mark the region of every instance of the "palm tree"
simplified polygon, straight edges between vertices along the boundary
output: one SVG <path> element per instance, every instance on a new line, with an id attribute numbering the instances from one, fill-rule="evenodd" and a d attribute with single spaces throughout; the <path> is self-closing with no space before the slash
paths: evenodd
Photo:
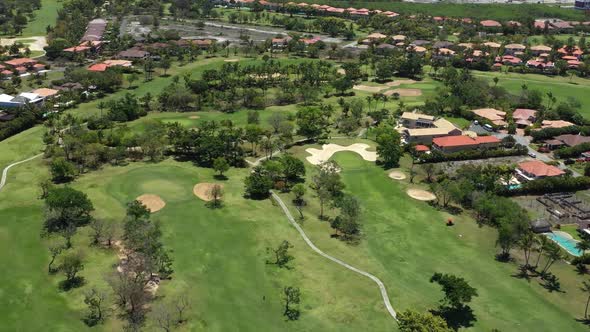
<path id="1" fill-rule="evenodd" d="M 525 259 L 525 263 L 524 267 L 527 268 L 529 267 L 529 262 L 531 254 L 532 251 L 535 244 L 535 238 L 533 233 L 532 232 L 528 232 L 523 236 L 519 242 L 519 247 L 523 250 Z"/>
<path id="2" fill-rule="evenodd" d="M 576 248 L 582 252 L 583 253 L 587 250 L 589 250 L 590 248 L 590 241 L 586 240 L 582 240 L 576 244 Z"/>
<path id="3" fill-rule="evenodd" d="M 547 245 L 546 251 L 546 255 L 548 259 L 546 264 L 541 273 L 541 275 L 542 275 L 546 274 L 554 262 L 562 258 L 563 256 L 561 250 L 561 249 L 557 243 L 553 242 L 549 242 Z"/>
<path id="4" fill-rule="evenodd" d="M 540 260 L 541 257 L 546 248 L 549 241 L 547 237 L 543 235 L 539 235 L 535 237 L 536 249 L 535 251 L 537 251 L 538 255 L 534 268 L 537 268 L 539 264 Z"/>
<path id="5" fill-rule="evenodd" d="M 587 319 L 588 319 L 588 309 L 590 302 L 590 282 L 586 281 L 583 281 L 583 285 L 581 288 L 581 289 L 584 293 L 588 294 L 587 300 L 585 308 L 584 318 Z"/>

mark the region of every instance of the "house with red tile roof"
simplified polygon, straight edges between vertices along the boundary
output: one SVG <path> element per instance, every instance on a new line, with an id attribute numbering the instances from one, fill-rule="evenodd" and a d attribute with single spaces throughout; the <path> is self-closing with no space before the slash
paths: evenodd
<path id="1" fill-rule="evenodd" d="M 24 67 L 28 67 L 32 66 L 37 63 L 37 60 L 32 59 L 28 58 L 17 58 L 3 62 L 7 65 L 14 68 L 24 66 Z"/>
<path id="2" fill-rule="evenodd" d="M 485 28 L 499 28 L 502 26 L 498 21 L 492 20 L 482 20 L 484 21 L 480 21 L 480 25 Z"/>
<path id="3" fill-rule="evenodd" d="M 99 64 L 94 64 L 89 67 L 88 68 L 89 71 L 96 72 L 103 72 L 107 70 L 108 68 L 108 66 L 106 64 L 102 63 L 97 63 Z"/>
<path id="4" fill-rule="evenodd" d="M 544 162 L 537 160 L 532 160 L 517 164 L 516 172 L 519 178 L 529 181 L 549 177 L 561 176 L 565 174 L 564 171 L 554 166 L 546 164 Z"/>
<path id="5" fill-rule="evenodd" d="M 537 111 L 532 109 L 516 108 L 518 109 L 515 109 L 512 115 L 513 119 L 518 127 L 527 127 L 529 126 L 536 121 L 536 119 Z"/>
<path id="6" fill-rule="evenodd" d="M 560 120 L 544 120 L 543 119 L 541 128 L 543 129 L 550 128 L 561 128 L 565 127 L 574 126 L 574 124 L 568 121 Z"/>
<path id="7" fill-rule="evenodd" d="M 445 153 L 450 153 L 476 149 L 490 149 L 499 147 L 501 140 L 494 136 L 478 136 L 474 137 L 464 136 L 449 136 L 445 137 L 441 137 L 433 138 L 432 145 L 433 149 L 436 149 Z"/>
<path id="8" fill-rule="evenodd" d="M 494 124 L 495 125 L 499 126 L 503 126 L 507 125 L 507 124 L 506 120 L 505 122 L 506 112 L 494 109 L 495 108 L 483 108 L 481 109 L 475 109 L 470 111 L 474 113 L 474 114 L 480 117 L 488 120 Z"/>

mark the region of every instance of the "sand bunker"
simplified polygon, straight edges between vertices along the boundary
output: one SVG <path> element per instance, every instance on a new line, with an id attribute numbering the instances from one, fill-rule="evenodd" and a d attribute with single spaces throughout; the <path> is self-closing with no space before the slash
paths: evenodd
<path id="1" fill-rule="evenodd" d="M 224 62 L 237 62 L 240 60 L 238 59 L 225 59 Z"/>
<path id="2" fill-rule="evenodd" d="M 400 85 L 409 84 L 413 84 L 417 82 L 414 80 L 408 79 L 404 79 L 406 80 L 397 80 L 390 82 L 384 84 L 390 87 L 396 87 Z"/>
<path id="3" fill-rule="evenodd" d="M 354 88 L 352 89 L 366 92 L 377 93 L 385 89 L 387 87 L 381 86 L 372 86 L 360 85 L 356 85 L 352 87 Z"/>
<path id="4" fill-rule="evenodd" d="M 401 89 L 397 89 L 386 91 L 384 94 L 388 96 L 391 96 L 396 93 L 401 97 L 414 97 L 421 96 L 423 92 L 419 89 L 407 89 L 399 88 Z"/>
<path id="5" fill-rule="evenodd" d="M 140 202 L 147 207 L 150 212 L 153 213 L 158 211 L 165 207 L 166 204 L 159 196 L 151 194 L 144 194 L 140 196 L 135 199 Z"/>
<path id="6" fill-rule="evenodd" d="M 338 70 L 337 68 L 337 73 L 340 74 L 345 75 L 346 73 L 346 72 L 343 68 L 339 68 Z"/>
<path id="7" fill-rule="evenodd" d="M 192 115 L 194 116 L 189 116 L 189 119 L 198 119 L 201 117 L 197 115 Z"/>
<path id="8" fill-rule="evenodd" d="M 428 191 L 420 189 L 407 189 L 407 194 L 411 197 L 418 200 L 425 201 L 431 201 L 436 199 L 436 196 L 432 193 Z"/>
<path id="9" fill-rule="evenodd" d="M 318 165 L 328 160 L 334 153 L 344 151 L 351 151 L 356 153 L 360 155 L 364 160 L 371 161 L 376 161 L 377 157 L 377 153 L 373 151 L 367 151 L 370 146 L 366 144 L 361 143 L 357 143 L 347 146 L 343 146 L 335 144 L 324 144 L 321 149 L 309 148 L 305 151 L 312 155 L 306 158 L 308 162 L 314 165 Z"/>
<path id="10" fill-rule="evenodd" d="M 395 180 L 402 180 L 406 179 L 406 175 L 400 171 L 392 171 L 389 173 L 389 177 Z"/>
<path id="11" fill-rule="evenodd" d="M 215 184 L 219 185 L 223 190 L 223 184 L 211 183 L 199 183 L 194 186 L 193 191 L 194 195 L 198 197 L 200 199 L 206 201 L 210 201 L 214 199 L 211 195 L 211 190 Z"/>

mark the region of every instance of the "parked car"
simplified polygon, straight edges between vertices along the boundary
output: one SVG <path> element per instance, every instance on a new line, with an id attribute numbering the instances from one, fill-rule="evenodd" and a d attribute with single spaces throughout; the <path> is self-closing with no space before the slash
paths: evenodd
<path id="1" fill-rule="evenodd" d="M 491 125 L 487 124 L 486 123 L 483 127 L 484 129 L 491 132 L 493 131 L 493 127 Z"/>
<path id="2" fill-rule="evenodd" d="M 528 156 L 532 158 L 536 158 L 536 154 L 532 152 L 530 152 L 529 151 Z"/>

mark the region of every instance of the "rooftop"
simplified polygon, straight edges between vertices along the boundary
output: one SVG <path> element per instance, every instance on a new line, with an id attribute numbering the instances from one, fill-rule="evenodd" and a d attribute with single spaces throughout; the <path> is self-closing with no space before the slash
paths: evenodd
<path id="1" fill-rule="evenodd" d="M 554 166 L 546 164 L 544 162 L 537 160 L 531 160 L 533 161 L 528 161 L 518 164 L 518 168 L 523 171 L 536 177 L 546 177 L 559 176 L 565 174 L 564 171 Z"/>

